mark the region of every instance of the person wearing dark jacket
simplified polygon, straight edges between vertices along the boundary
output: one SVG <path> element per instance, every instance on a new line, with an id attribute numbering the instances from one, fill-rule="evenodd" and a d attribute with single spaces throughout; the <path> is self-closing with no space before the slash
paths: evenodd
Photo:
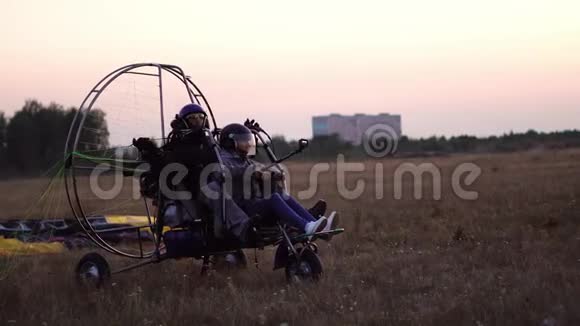
<path id="1" fill-rule="evenodd" d="M 187 168 L 188 172 L 185 183 L 188 189 L 192 194 L 192 198 L 196 198 L 199 193 L 200 185 L 200 175 L 203 168 L 218 161 L 210 140 L 211 136 L 208 131 L 207 115 L 201 106 L 192 103 L 184 106 L 176 116 L 174 120 L 171 124 L 172 130 L 168 138 L 168 142 L 163 146 L 163 150 L 166 155 L 166 162 L 183 164 Z"/>

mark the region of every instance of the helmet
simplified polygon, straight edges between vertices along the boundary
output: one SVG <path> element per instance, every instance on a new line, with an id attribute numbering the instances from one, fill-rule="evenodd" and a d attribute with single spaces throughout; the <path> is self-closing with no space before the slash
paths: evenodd
<path id="1" fill-rule="evenodd" d="M 256 154 L 256 144 L 254 135 L 250 129 L 241 124 L 234 123 L 226 126 L 221 130 L 220 135 L 219 141 L 222 148 L 229 150 L 234 150 L 243 156 L 252 156 Z"/>
<path id="2" fill-rule="evenodd" d="M 206 114 L 204 109 L 200 106 L 200 105 L 192 103 L 186 105 L 180 110 L 179 114 L 178 114 L 180 118 L 184 119 L 185 118 L 189 115 L 195 113 L 201 113 Z"/>
<path id="3" fill-rule="evenodd" d="M 192 103 L 184 106 L 180 111 L 176 118 L 176 121 L 182 120 L 175 125 L 180 125 L 183 127 L 180 129 L 194 129 L 209 128 L 209 125 L 207 121 L 207 115 L 204 110 L 201 106 L 197 104 Z"/>

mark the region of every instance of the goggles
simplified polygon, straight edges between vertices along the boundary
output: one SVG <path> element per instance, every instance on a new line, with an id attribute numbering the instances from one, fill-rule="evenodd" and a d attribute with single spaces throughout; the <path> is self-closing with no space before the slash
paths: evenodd
<path id="1" fill-rule="evenodd" d="M 206 119 L 206 115 L 203 113 L 193 113 L 186 116 L 185 119 L 190 127 L 195 126 L 202 127 Z"/>
<path id="2" fill-rule="evenodd" d="M 206 117 L 207 116 L 203 113 L 193 113 L 188 115 L 184 118 L 187 120 L 204 120 Z"/>

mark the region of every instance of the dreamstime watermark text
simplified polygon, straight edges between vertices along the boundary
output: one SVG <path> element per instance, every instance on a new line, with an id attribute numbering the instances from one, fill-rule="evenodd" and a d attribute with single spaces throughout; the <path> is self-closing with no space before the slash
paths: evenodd
<path id="1" fill-rule="evenodd" d="M 479 198 L 479 193 L 471 188 L 482 173 L 482 169 L 472 162 L 463 162 L 456 165 L 446 179 L 442 175 L 442 169 L 433 162 L 404 161 L 399 159 L 397 164 L 388 164 L 389 168 L 385 168 L 385 158 L 397 151 L 399 138 L 397 132 L 390 125 L 379 124 L 369 127 L 363 135 L 361 145 L 370 159 L 365 162 L 347 162 L 344 154 L 337 154 L 335 161 L 331 163 L 326 162 L 314 163 L 306 173 L 306 180 L 300 184 L 302 189 L 296 191 L 297 200 L 308 200 L 316 197 L 323 187 L 334 187 L 333 191 L 345 200 L 356 200 L 364 196 L 379 200 L 385 199 L 385 192 L 390 186 L 393 200 L 405 199 L 405 192 L 411 192 L 413 199 L 420 200 L 426 198 L 425 191 L 428 185 L 433 200 L 441 200 L 443 196 L 442 189 L 445 184 L 450 185 L 453 195 L 463 200 L 473 201 Z M 261 172 L 262 165 L 235 166 L 226 162 L 223 167 L 219 163 L 210 164 L 202 169 L 191 169 L 180 163 L 166 164 L 156 176 L 149 173 L 151 166 L 146 162 L 128 170 L 120 159 L 118 164 L 102 163 L 96 166 L 89 176 L 90 191 L 97 197 L 104 200 L 113 199 L 126 192 L 126 186 L 131 187 L 132 198 L 136 200 L 142 197 L 142 189 L 152 183 L 164 197 L 174 200 L 190 200 L 195 198 L 192 189 L 210 199 L 219 198 L 222 189 L 234 198 L 250 199 L 255 197 L 266 198 L 277 192 L 293 193 L 292 182 L 294 172 L 282 163 Z M 190 178 L 192 173 L 200 177 Z M 191 184 L 191 180 L 196 180 L 197 184 Z M 101 182 L 105 177 L 107 182 Z"/>

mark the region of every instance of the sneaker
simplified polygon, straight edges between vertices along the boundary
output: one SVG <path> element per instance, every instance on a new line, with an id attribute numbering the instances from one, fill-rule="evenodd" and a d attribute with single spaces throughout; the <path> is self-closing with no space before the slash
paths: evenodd
<path id="1" fill-rule="evenodd" d="M 330 213 L 330 214 L 327 218 L 327 222 L 326 226 L 323 231 L 329 231 L 334 229 L 338 226 L 339 220 L 339 215 L 335 212 L 337 211 L 334 211 Z"/>
<path id="2" fill-rule="evenodd" d="M 308 222 L 305 227 L 305 232 L 307 235 L 311 235 L 317 232 L 321 231 L 326 227 L 327 221 L 326 217 L 322 217 L 316 221 Z"/>
<path id="3" fill-rule="evenodd" d="M 339 223 L 339 215 L 334 210 L 333 213 L 332 211 L 327 219 L 327 222 L 326 227 L 322 230 L 325 231 L 330 231 L 336 229 Z M 332 239 L 333 235 L 329 234 L 322 234 L 324 235 L 320 235 L 320 238 L 326 241 L 330 241 Z"/>
<path id="4" fill-rule="evenodd" d="M 326 212 L 327 206 L 326 202 L 323 200 L 319 200 L 315 205 L 308 210 L 309 212 L 315 219 L 319 219 L 320 217 L 324 216 Z"/>

